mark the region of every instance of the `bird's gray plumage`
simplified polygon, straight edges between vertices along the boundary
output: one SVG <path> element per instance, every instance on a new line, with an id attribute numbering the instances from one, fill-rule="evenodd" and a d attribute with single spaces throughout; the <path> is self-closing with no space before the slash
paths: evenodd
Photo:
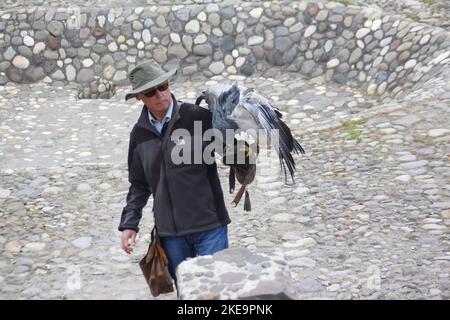
<path id="1" fill-rule="evenodd" d="M 293 181 L 295 166 L 295 162 L 292 156 L 292 152 L 305 154 L 305 152 L 299 142 L 293 137 L 289 128 L 282 120 L 282 115 L 277 108 L 273 106 L 269 100 L 250 89 L 233 83 L 233 85 L 221 84 L 212 85 L 205 90 L 201 96 L 197 99 L 196 104 L 200 104 L 201 100 L 205 100 L 212 115 L 213 127 L 225 134 L 225 129 L 233 129 L 237 131 L 245 131 L 251 129 L 264 129 L 278 154 L 280 160 L 280 164 L 287 178 L 287 169 Z"/>

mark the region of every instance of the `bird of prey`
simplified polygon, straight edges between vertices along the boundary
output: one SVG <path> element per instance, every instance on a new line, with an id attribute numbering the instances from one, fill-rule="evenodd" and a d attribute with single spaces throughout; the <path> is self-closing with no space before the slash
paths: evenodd
<path id="1" fill-rule="evenodd" d="M 252 89 L 241 86 L 236 83 L 231 84 L 217 84 L 210 86 L 197 98 L 196 103 L 198 106 L 203 99 L 207 104 L 209 109 L 212 113 L 212 123 L 213 127 L 221 132 L 224 137 L 227 129 L 231 129 L 238 133 L 247 131 L 251 134 L 255 132 L 260 132 L 262 128 L 266 135 L 267 141 L 272 144 L 278 155 L 281 167 L 285 176 L 285 181 L 287 184 L 287 172 L 294 183 L 295 162 L 292 155 L 292 152 L 304 154 L 305 152 L 303 148 L 300 144 L 293 136 L 288 126 L 283 122 L 281 113 L 268 99 L 257 93 Z M 237 205 L 246 186 L 252 182 L 255 175 L 256 169 L 255 164 L 238 166 L 230 165 L 230 192 L 233 192 L 234 186 L 234 174 L 242 185 L 241 189 L 233 202 Z M 228 151 L 235 155 L 238 151 L 237 149 L 236 144 L 226 146 Z M 244 148 L 246 154 L 246 160 L 253 155 L 247 143 Z M 259 137 L 254 137 L 256 140 L 257 154 L 259 151 Z M 248 192 L 246 192 L 246 203 L 250 204 L 248 197 Z"/>

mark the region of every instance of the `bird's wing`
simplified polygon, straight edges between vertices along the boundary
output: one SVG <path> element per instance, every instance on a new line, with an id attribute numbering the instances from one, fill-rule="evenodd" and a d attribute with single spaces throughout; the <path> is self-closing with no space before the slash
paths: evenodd
<path id="1" fill-rule="evenodd" d="M 286 176 L 286 167 L 292 179 L 295 171 L 295 162 L 291 153 L 292 151 L 304 153 L 303 149 L 292 135 L 290 130 L 282 120 L 282 115 L 277 108 L 272 105 L 266 98 L 250 90 L 241 100 L 241 106 L 244 108 L 254 117 L 260 128 L 265 130 L 271 140 L 273 146 L 279 155 L 280 163 Z"/>

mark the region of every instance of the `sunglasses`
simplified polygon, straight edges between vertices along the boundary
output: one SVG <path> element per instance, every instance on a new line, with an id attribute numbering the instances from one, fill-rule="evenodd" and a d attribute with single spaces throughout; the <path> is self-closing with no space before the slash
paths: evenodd
<path id="1" fill-rule="evenodd" d="M 143 94 L 147 97 L 153 97 L 156 93 L 157 90 L 161 92 L 162 92 L 168 89 L 169 85 L 169 82 L 166 82 L 156 87 L 149 90 L 143 92 Z"/>

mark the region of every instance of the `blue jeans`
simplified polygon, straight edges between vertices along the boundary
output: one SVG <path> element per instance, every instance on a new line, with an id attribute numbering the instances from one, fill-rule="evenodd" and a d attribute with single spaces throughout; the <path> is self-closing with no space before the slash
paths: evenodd
<path id="1" fill-rule="evenodd" d="M 213 254 L 218 251 L 228 248 L 227 224 L 225 226 L 212 229 L 183 236 L 161 237 L 162 244 L 168 257 L 169 263 L 169 271 L 176 284 L 177 284 L 175 272 L 178 265 L 186 259 L 190 257 Z"/>

